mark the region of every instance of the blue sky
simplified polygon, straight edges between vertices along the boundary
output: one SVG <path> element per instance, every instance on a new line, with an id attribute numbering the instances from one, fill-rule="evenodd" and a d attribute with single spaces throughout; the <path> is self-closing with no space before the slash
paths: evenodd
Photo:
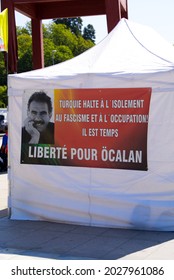
<path id="1" fill-rule="evenodd" d="M 149 26 L 156 30 L 159 34 L 172 44 L 174 44 L 174 0 L 128 0 L 128 14 L 129 20 L 142 24 Z M 83 22 L 84 26 L 91 23 L 96 31 L 96 43 L 99 43 L 103 38 L 107 36 L 107 30 L 106 17 L 104 14 L 103 16 L 83 17 Z M 16 20 L 16 24 L 19 26 L 25 25 L 25 24 L 29 19 L 17 13 Z"/>

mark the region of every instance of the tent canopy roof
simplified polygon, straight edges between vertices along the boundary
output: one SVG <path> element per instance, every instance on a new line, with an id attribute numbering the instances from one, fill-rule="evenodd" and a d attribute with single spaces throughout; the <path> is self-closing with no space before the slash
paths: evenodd
<path id="1" fill-rule="evenodd" d="M 117 25 L 100 43 L 78 56 L 67 61 L 48 67 L 40 69 L 19 74 L 9 75 L 10 76 L 21 78 L 37 79 L 38 78 L 55 79 L 56 77 L 73 76 L 84 74 L 104 74 L 113 75 L 129 73 L 151 73 L 169 71 L 174 69 L 174 47 L 151 28 L 146 26 L 135 23 L 125 19 L 121 19 Z"/>

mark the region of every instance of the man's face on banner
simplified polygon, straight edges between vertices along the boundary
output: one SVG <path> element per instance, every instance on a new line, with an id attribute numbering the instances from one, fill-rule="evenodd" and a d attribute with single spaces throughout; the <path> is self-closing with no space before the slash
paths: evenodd
<path id="1" fill-rule="evenodd" d="M 49 112 L 47 103 L 43 102 L 40 102 L 32 101 L 28 110 L 28 117 L 32 122 L 33 120 L 33 126 L 40 132 L 44 131 L 51 118 L 52 114 L 50 113 Z"/>

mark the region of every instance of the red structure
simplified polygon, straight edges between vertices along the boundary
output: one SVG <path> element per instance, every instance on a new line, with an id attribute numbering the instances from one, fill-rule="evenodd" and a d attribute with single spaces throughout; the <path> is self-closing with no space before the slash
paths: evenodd
<path id="1" fill-rule="evenodd" d="M 32 33 L 33 64 L 33 69 L 43 68 L 44 66 L 43 48 L 42 25 L 42 20 L 48 19 L 59 18 L 66 17 L 64 18 L 73 17 L 91 16 L 100 15 L 106 15 L 107 20 L 108 32 L 109 32 L 114 28 L 121 18 L 128 18 L 128 13 L 127 0 L 1 0 L 1 10 L 8 8 L 9 14 L 9 40 L 8 61 L 9 71 L 13 73 L 17 72 L 17 40 L 16 33 L 15 14 L 15 10 L 28 17 L 31 19 Z"/>

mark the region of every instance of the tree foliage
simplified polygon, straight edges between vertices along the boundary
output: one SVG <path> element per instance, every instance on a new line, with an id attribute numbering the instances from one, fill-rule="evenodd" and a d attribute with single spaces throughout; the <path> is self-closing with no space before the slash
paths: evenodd
<path id="1" fill-rule="evenodd" d="M 31 35 L 25 33 L 23 34 L 22 34 L 17 37 L 18 41 L 18 70 L 19 74 L 21 72 L 30 71 L 32 68 L 32 40 Z"/>
<path id="2" fill-rule="evenodd" d="M 95 42 L 95 31 L 92 25 L 88 24 L 87 27 L 84 28 L 83 34 L 83 38 L 86 40 L 91 40 L 94 44 Z"/>
<path id="3" fill-rule="evenodd" d="M 7 85 L 6 87 L 7 83 L 7 71 L 5 63 L 5 54 L 4 52 L 0 52 L 0 107 L 3 108 L 7 106 Z"/>
<path id="4" fill-rule="evenodd" d="M 7 95 L 7 86 L 3 85 L 5 86 L 0 86 L 0 107 L 3 108 L 7 107 L 7 98 L 8 100 Z"/>
<path id="5" fill-rule="evenodd" d="M 93 26 L 89 24 L 82 30 L 83 24 L 83 22 L 81 18 L 80 17 L 77 17 L 73 18 L 63 18 L 53 19 L 53 22 L 59 25 L 59 24 L 63 24 L 66 25 L 69 30 L 78 37 L 79 36 L 83 37 L 85 40 L 89 40 L 95 43 L 95 38 L 96 40 L 95 34 L 95 30 Z"/>
<path id="6" fill-rule="evenodd" d="M 44 49 L 45 49 L 44 53 L 44 57 L 45 65 L 48 66 L 62 62 L 71 58 L 73 58 L 73 54 L 71 50 L 68 46 L 62 45 L 58 46 L 53 43 L 52 41 L 47 38 L 45 38 L 44 41 Z"/>
<path id="7" fill-rule="evenodd" d="M 50 38 L 52 42 L 53 42 L 55 46 L 68 46 L 71 50 L 73 53 L 77 45 L 78 41 L 76 35 L 71 32 L 66 26 L 67 25 L 51 23 L 50 26 Z"/>
<path id="8" fill-rule="evenodd" d="M 81 18 L 80 17 L 76 17 L 74 18 L 63 18 L 53 19 L 53 22 L 57 24 L 62 24 L 66 26 L 67 26 L 67 27 L 71 32 L 77 36 L 81 36 L 82 34 L 82 27 L 83 23 L 81 22 L 83 22 Z"/>
<path id="9" fill-rule="evenodd" d="M 0 52 L 0 85 L 6 85 L 7 81 L 7 68 L 5 64 L 5 54 L 4 52 Z"/>

